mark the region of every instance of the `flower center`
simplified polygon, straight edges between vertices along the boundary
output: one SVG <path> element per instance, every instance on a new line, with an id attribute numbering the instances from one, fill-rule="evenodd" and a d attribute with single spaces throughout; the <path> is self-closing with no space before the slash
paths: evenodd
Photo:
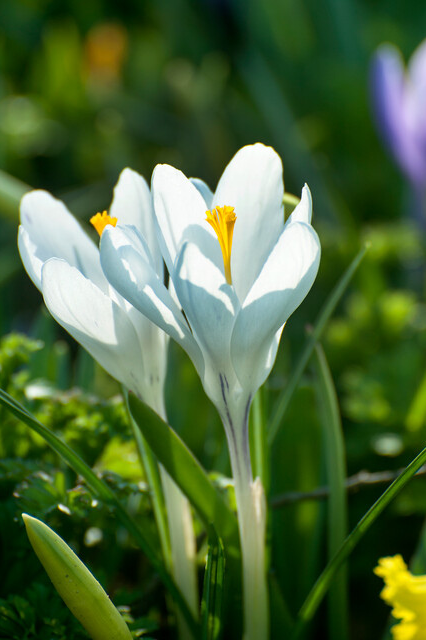
<path id="1" fill-rule="evenodd" d="M 225 276 L 228 284 L 232 284 L 231 269 L 231 263 L 230 265 L 233 233 L 236 217 L 233 207 L 224 205 L 226 206 L 221 207 L 217 206 L 215 209 L 206 211 L 206 220 L 213 228 L 217 236 L 221 248 L 224 264 Z"/>
<path id="2" fill-rule="evenodd" d="M 107 225 L 111 225 L 115 227 L 117 223 L 117 217 L 110 217 L 107 213 L 107 211 L 103 211 L 103 213 L 98 213 L 91 218 L 90 222 L 95 228 L 100 237 L 104 230 Z"/>

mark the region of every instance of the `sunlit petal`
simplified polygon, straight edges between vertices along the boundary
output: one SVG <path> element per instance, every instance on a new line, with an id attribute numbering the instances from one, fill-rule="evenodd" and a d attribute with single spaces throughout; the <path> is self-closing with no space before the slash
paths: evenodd
<path id="1" fill-rule="evenodd" d="M 320 257 L 320 247 L 317 235 L 310 225 L 303 223 L 293 223 L 285 229 L 264 265 L 262 270 L 247 297 L 237 317 L 231 341 L 231 355 L 236 372 L 242 385 L 255 391 L 266 378 L 273 364 L 271 360 L 271 347 L 279 330 L 307 295 L 315 279 L 318 269 Z"/>
<path id="2" fill-rule="evenodd" d="M 26 233 L 21 235 L 19 247 L 23 249 L 23 260 L 30 276 L 40 289 L 41 264 L 53 257 L 64 259 L 72 266 L 76 267 L 84 276 L 88 278 L 104 291 L 109 287 L 101 269 L 98 249 L 77 221 L 62 202 L 44 190 L 37 190 L 28 193 L 22 198 L 20 211 L 21 225 Z"/>
<path id="3" fill-rule="evenodd" d="M 201 362 L 199 349 L 186 323 L 184 317 L 161 280 L 158 276 L 149 260 L 143 239 L 137 236 L 133 228 L 108 227 L 103 234 L 101 242 L 101 260 L 104 271 L 110 282 L 119 293 L 138 310 L 182 345 L 191 355 L 196 362 L 197 366 L 201 368 Z"/>
<path id="4" fill-rule="evenodd" d="M 215 378 L 214 385 L 218 383 L 217 372 L 222 373 L 225 377 L 231 375 L 232 368 L 230 358 L 230 338 L 239 304 L 233 288 L 227 284 L 222 271 L 205 256 L 196 245 L 188 243 L 183 246 L 177 261 L 174 277 L 174 285 L 180 302 L 196 339 L 203 353 L 207 368 L 212 371 Z M 211 379 L 208 383 L 210 389 L 212 385 Z"/>
<path id="5" fill-rule="evenodd" d="M 291 214 L 286 222 L 285 227 L 295 222 L 302 222 L 310 224 L 312 219 L 312 197 L 308 185 L 305 184 L 302 190 L 301 199 L 300 201 Z"/>
<path id="6" fill-rule="evenodd" d="M 227 205 L 234 207 L 237 218 L 234 229 L 231 266 L 234 289 L 242 302 L 259 273 L 265 260 L 269 254 L 284 226 L 284 210 L 282 202 L 284 192 L 282 163 L 276 152 L 270 147 L 259 144 L 244 147 L 235 155 L 226 168 L 220 180 L 213 198 L 212 207 Z"/>
<path id="7" fill-rule="evenodd" d="M 198 178 L 189 178 L 190 182 L 195 186 L 200 193 L 204 199 L 206 207 L 206 209 L 211 209 L 212 205 L 213 197 L 214 195 L 209 186 L 202 180 Z"/>
<path id="8" fill-rule="evenodd" d="M 51 314 L 99 363 L 112 376 L 134 391 L 138 391 L 145 385 L 142 355 L 139 346 L 139 342 L 133 325 L 125 312 L 93 283 L 82 275 L 80 271 L 63 260 L 52 258 L 45 263 L 42 270 L 42 286 L 45 303 Z"/>
<path id="9" fill-rule="evenodd" d="M 114 189 L 114 195 L 110 210 L 110 215 L 117 218 L 117 224 L 122 226 L 127 225 L 132 225 L 136 227 L 145 240 L 149 248 L 154 261 L 155 269 L 159 276 L 162 277 L 163 269 L 163 261 L 157 239 L 153 211 L 151 192 L 149 186 L 144 178 L 136 172 L 126 167 L 121 173 L 118 182 Z"/>
<path id="10" fill-rule="evenodd" d="M 198 189 L 185 177 L 183 173 L 167 165 L 158 165 L 154 171 L 152 181 L 152 190 L 156 217 L 158 222 L 159 239 L 162 253 L 170 274 L 173 273 L 175 260 L 184 242 L 191 242 L 200 247 L 204 254 L 208 256 L 217 264 L 221 264 L 221 255 L 216 236 L 213 231 L 205 221 L 206 204 Z"/>

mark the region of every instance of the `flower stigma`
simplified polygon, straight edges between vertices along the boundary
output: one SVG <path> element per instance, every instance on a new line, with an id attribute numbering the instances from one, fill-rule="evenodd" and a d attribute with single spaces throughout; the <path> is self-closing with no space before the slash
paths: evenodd
<path id="1" fill-rule="evenodd" d="M 104 230 L 107 225 L 111 225 L 115 227 L 117 223 L 117 218 L 109 216 L 106 210 L 101 213 L 98 212 L 97 214 L 90 218 L 90 222 L 94 227 L 101 237 Z"/>
<path id="2" fill-rule="evenodd" d="M 222 207 L 217 206 L 215 209 L 206 211 L 206 220 L 213 228 L 217 236 L 221 249 L 224 263 L 225 277 L 228 284 L 232 284 L 231 269 L 231 255 L 233 232 L 236 219 L 237 219 L 233 207 L 226 205 Z"/>

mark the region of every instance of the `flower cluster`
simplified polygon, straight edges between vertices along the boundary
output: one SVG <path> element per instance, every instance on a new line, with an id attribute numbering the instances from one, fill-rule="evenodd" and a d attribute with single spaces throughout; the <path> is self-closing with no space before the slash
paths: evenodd
<path id="1" fill-rule="evenodd" d="M 62 203 L 43 191 L 33 191 L 22 200 L 19 247 L 26 270 L 41 291 L 51 315 L 83 345 L 108 372 L 164 416 L 163 398 L 167 336 L 174 338 L 187 352 L 200 375 L 205 391 L 219 411 L 226 432 L 234 481 L 241 542 L 246 640 L 268 637 L 268 605 L 265 550 L 266 507 L 260 479 L 253 480 L 248 433 L 248 416 L 252 397 L 272 370 L 284 324 L 306 296 L 315 280 L 320 260 L 320 242 L 311 224 L 312 202 L 308 186 L 303 187 L 301 200 L 285 223 L 283 201 L 284 193 L 282 161 L 271 147 L 257 144 L 241 148 L 226 168 L 214 193 L 200 179 L 189 179 L 171 166 L 160 165 L 154 170 L 151 193 L 143 178 L 128 168 L 121 174 L 110 211 L 93 216 L 91 221 L 101 237 L 100 252 Z M 169 275 L 168 287 L 164 284 L 163 260 Z"/>

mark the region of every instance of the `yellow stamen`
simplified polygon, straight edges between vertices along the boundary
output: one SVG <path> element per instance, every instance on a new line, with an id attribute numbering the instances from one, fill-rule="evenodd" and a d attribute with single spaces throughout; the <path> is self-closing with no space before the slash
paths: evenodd
<path id="1" fill-rule="evenodd" d="M 217 236 L 222 252 L 226 280 L 228 284 L 232 284 L 231 269 L 231 254 L 233 233 L 236 217 L 233 207 L 224 205 L 226 206 L 221 207 L 217 206 L 215 209 L 206 211 L 206 220 L 213 228 Z"/>
<path id="2" fill-rule="evenodd" d="M 103 213 L 98 213 L 90 219 L 91 224 L 93 225 L 100 236 L 101 236 L 104 230 L 107 225 L 111 225 L 115 227 L 117 223 L 117 217 L 110 217 L 107 213 L 107 211 L 103 211 Z"/>

